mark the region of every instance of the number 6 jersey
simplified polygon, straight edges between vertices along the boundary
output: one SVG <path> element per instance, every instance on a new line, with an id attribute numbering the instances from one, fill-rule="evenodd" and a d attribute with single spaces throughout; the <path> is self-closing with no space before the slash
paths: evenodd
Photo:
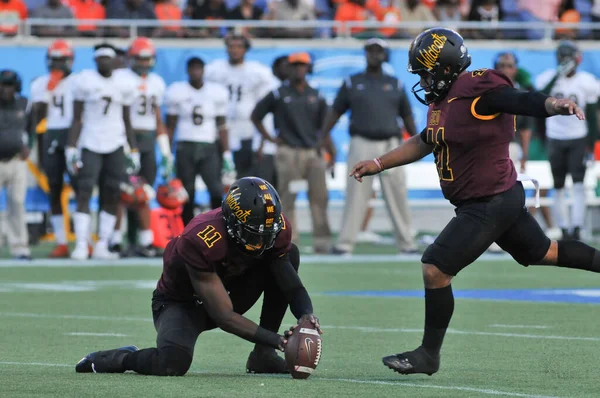
<path id="1" fill-rule="evenodd" d="M 79 139 L 78 146 L 97 153 L 111 153 L 125 144 L 127 140 L 123 118 L 123 106 L 131 106 L 134 98 L 134 84 L 129 80 L 124 78 L 122 74 L 113 73 L 111 77 L 105 78 L 95 70 L 85 70 L 77 75 L 74 91 L 74 100 L 83 102 L 82 130 Z"/>
<path id="2" fill-rule="evenodd" d="M 218 84 L 206 81 L 200 89 L 196 89 L 187 82 L 182 81 L 171 84 L 167 91 L 165 100 L 167 107 L 167 115 L 174 115 L 178 116 L 177 132 L 177 141 L 186 141 L 212 143 L 216 141 L 217 137 L 217 132 L 216 117 L 226 117 L 228 102 L 228 92 L 224 87 Z"/>
<path id="3" fill-rule="evenodd" d="M 485 197 L 506 191 L 514 185 L 517 174 L 509 155 L 509 145 L 515 134 L 515 116 L 504 113 L 497 113 L 493 115 L 481 115 L 476 112 L 476 106 L 482 95 L 490 91 L 503 87 L 512 87 L 511 81 L 504 75 L 493 70 L 481 69 L 465 72 L 455 81 L 446 97 L 429 105 L 427 117 L 427 127 L 421 134 L 422 140 L 433 146 L 433 152 L 442 190 L 445 197 L 454 204 L 464 200 Z"/>

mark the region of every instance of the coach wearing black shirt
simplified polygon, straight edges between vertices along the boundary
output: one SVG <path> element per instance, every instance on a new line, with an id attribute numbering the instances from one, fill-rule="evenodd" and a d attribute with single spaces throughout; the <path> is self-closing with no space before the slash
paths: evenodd
<path id="1" fill-rule="evenodd" d="M 277 143 L 276 165 L 278 177 L 278 190 L 280 194 L 284 213 L 292 223 L 293 241 L 298 243 L 298 236 L 294 211 L 296 194 L 290 190 L 290 182 L 307 179 L 309 200 L 312 218 L 314 251 L 321 254 L 330 250 L 330 231 L 327 214 L 328 192 L 326 184 L 326 165 L 319 152 L 320 133 L 328 108 L 325 100 L 318 91 L 309 85 L 306 80 L 306 75 L 312 61 L 308 53 L 296 53 L 289 56 L 290 72 L 289 80 L 277 89 L 272 91 L 257 104 L 251 116 L 252 121 L 265 140 Z M 277 137 L 270 136 L 261 121 L 267 113 L 273 113 Z"/>
<path id="2" fill-rule="evenodd" d="M 330 131 L 344 113 L 350 109 L 350 125 L 349 130 L 351 141 L 347 161 L 349 168 L 362 159 L 374 158 L 398 146 L 402 138 L 402 131 L 398 122 L 398 117 L 402 118 L 405 128 L 411 136 L 417 134 L 412 114 L 412 110 L 402 83 L 396 78 L 385 74 L 382 69 L 382 64 L 388 59 L 389 49 L 386 41 L 374 38 L 367 41 L 365 47 L 367 66 L 366 71 L 346 78 L 337 95 L 333 107 L 326 120 L 322 145 L 333 155 L 336 151 L 330 137 Z M 404 169 L 397 168 L 379 175 L 383 194 L 394 230 L 398 248 L 403 252 L 416 251 L 411 232 Z M 355 184 L 347 184 L 344 211 L 339 238 L 332 252 L 336 254 L 342 254 L 352 251 L 372 194 L 372 179 L 371 183 Z"/>
<path id="3" fill-rule="evenodd" d="M 30 259 L 30 253 L 25 212 L 25 200 L 27 185 L 27 165 L 25 161 L 29 154 L 29 129 L 27 109 L 27 99 L 20 95 L 21 87 L 21 80 L 17 73 L 11 70 L 1 70 L 0 76 L 0 189 L 6 188 L 7 199 L 6 208 L 7 237 L 11 254 L 15 259 Z"/>

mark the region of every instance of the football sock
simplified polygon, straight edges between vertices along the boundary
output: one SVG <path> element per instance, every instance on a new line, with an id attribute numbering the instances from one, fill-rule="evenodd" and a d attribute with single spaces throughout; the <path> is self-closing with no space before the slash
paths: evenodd
<path id="1" fill-rule="evenodd" d="M 582 228 L 584 221 L 586 208 L 585 199 L 585 191 L 583 182 L 573 183 L 573 203 L 571 211 L 572 217 L 571 217 L 573 228 L 577 227 Z"/>
<path id="2" fill-rule="evenodd" d="M 151 246 L 154 240 L 153 231 L 151 230 L 141 230 L 139 234 L 139 240 L 140 246 L 145 247 Z"/>
<path id="3" fill-rule="evenodd" d="M 128 244 L 131 246 L 136 244 L 137 240 L 138 227 L 139 225 L 138 216 L 136 212 L 128 209 L 125 211 L 127 215 L 127 236 Z M 142 246 L 148 246 L 143 244 L 142 244 Z"/>
<path id="4" fill-rule="evenodd" d="M 112 234 L 110 240 L 110 244 L 113 245 L 121 245 L 123 240 L 123 235 L 121 230 L 115 230 Z"/>
<path id="5" fill-rule="evenodd" d="M 90 232 L 91 217 L 88 213 L 76 212 L 73 217 L 74 222 L 74 226 L 76 238 L 78 244 L 87 244 L 89 240 Z"/>
<path id="6" fill-rule="evenodd" d="M 106 246 L 113 233 L 116 222 L 116 216 L 109 213 L 105 211 L 101 211 L 99 214 L 99 241 L 105 242 Z"/>
<path id="7" fill-rule="evenodd" d="M 564 188 L 562 189 L 556 189 L 555 191 L 556 197 L 555 195 L 555 200 L 553 208 L 554 212 L 554 216 L 556 221 L 558 225 L 561 229 L 568 229 L 567 216 L 567 207 Z"/>
<path id="8" fill-rule="evenodd" d="M 451 285 L 448 285 L 447 287 L 435 289 L 425 289 L 425 327 L 422 345 L 430 354 L 438 355 L 442 345 L 444 337 L 454 311 L 454 298 Z"/>
<path id="9" fill-rule="evenodd" d="M 267 330 L 278 333 L 284 316 L 287 310 L 288 305 L 286 297 L 276 285 L 270 283 L 264 292 L 259 325 Z M 258 344 L 256 344 L 255 348 L 260 349 L 271 349 L 269 347 Z"/>
<path id="10" fill-rule="evenodd" d="M 593 248 L 582 242 L 573 240 L 560 240 L 558 243 L 558 251 L 557 266 L 561 267 L 585 270 L 596 272 L 600 272 L 600 251 Z"/>
<path id="11" fill-rule="evenodd" d="M 192 361 L 192 357 L 185 351 L 176 347 L 168 346 L 160 349 L 154 348 L 143 349 L 129 354 L 124 358 L 123 363 L 126 370 L 132 370 L 138 373 L 146 375 L 167 376 L 182 376 L 188 371 Z"/>
<path id="12" fill-rule="evenodd" d="M 54 231 L 55 239 L 57 245 L 63 245 L 67 244 L 66 233 L 64 228 L 64 224 L 63 215 L 61 214 L 59 215 L 52 215 L 50 219 L 53 231 Z"/>

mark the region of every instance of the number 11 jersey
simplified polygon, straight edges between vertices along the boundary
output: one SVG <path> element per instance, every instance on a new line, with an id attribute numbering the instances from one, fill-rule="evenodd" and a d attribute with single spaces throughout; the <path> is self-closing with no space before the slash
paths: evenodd
<path id="1" fill-rule="evenodd" d="M 517 174 L 513 164 L 509 157 L 509 145 L 515 135 L 516 124 L 514 115 L 499 113 L 492 115 L 479 115 L 475 107 L 483 94 L 502 87 L 512 87 L 512 82 L 504 75 L 494 70 L 481 69 L 466 72 L 457 78 L 446 97 L 429 105 L 427 117 L 427 127 L 421 134 L 422 140 L 432 146 L 443 195 L 454 204 L 466 200 L 491 196 L 508 190 L 516 183 Z"/>

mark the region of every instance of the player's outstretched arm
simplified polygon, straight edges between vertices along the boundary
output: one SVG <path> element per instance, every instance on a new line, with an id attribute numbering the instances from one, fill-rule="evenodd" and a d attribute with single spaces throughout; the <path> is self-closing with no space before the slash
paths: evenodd
<path id="1" fill-rule="evenodd" d="M 365 176 L 375 175 L 384 170 L 412 163 L 421 159 L 425 156 L 432 152 L 433 147 L 422 140 L 422 133 L 412 137 L 393 150 L 376 159 L 358 162 L 349 173 L 349 177 L 354 177 L 357 181 L 362 182 L 362 177 Z"/>
<path id="2" fill-rule="evenodd" d="M 585 119 L 584 111 L 569 99 L 557 99 L 538 92 L 523 91 L 510 87 L 506 86 L 489 92 L 474 100 L 475 110 L 479 115 L 493 115 L 500 113 L 529 116 L 544 118 L 556 115 L 574 115 L 581 120 Z"/>
<path id="3" fill-rule="evenodd" d="M 216 273 L 199 271 L 187 265 L 188 272 L 195 292 L 200 298 L 210 317 L 214 320 L 218 327 L 227 332 L 238 336 L 251 342 L 268 346 L 283 351 L 287 341 L 284 337 L 260 327 L 255 323 L 239 314 L 233 312 L 233 306 L 228 294 L 219 277 Z"/>

